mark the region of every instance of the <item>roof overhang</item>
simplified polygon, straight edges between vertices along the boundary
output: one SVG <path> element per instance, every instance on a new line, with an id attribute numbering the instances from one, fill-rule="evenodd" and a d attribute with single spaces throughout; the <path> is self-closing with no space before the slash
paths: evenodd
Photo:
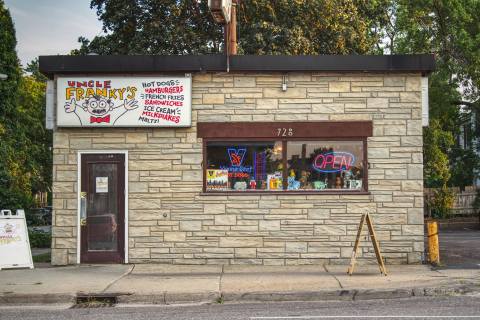
<path id="1" fill-rule="evenodd" d="M 304 56 L 268 55 L 240 55 L 230 56 L 228 62 L 226 55 L 179 55 L 175 56 L 145 55 L 98 55 L 76 56 L 67 55 L 45 56 L 40 56 L 39 61 L 40 71 L 52 79 L 54 74 L 137 74 L 215 72 L 274 72 L 384 72 L 395 73 L 416 72 L 427 74 L 435 70 L 435 60 L 433 55 L 429 54 L 407 55 L 326 55 Z"/>

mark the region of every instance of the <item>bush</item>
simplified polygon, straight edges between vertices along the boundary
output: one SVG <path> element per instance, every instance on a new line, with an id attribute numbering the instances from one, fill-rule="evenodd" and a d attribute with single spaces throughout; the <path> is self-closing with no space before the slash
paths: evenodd
<path id="1" fill-rule="evenodd" d="M 51 246 L 51 234 L 49 233 L 41 232 L 29 231 L 30 248 L 50 248 Z"/>
<path id="2" fill-rule="evenodd" d="M 445 187 L 435 189 L 434 194 L 428 204 L 430 206 L 433 219 L 434 218 L 446 218 L 450 212 L 453 207 L 455 200 L 456 195 L 453 191 L 444 186 Z"/>

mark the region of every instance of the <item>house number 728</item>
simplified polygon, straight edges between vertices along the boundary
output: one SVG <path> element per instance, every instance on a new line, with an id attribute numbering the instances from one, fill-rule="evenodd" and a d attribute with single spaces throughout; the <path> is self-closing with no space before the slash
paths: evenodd
<path id="1" fill-rule="evenodd" d="M 284 137 L 289 136 L 293 136 L 294 134 L 293 128 L 277 128 L 277 136 L 281 136 Z"/>

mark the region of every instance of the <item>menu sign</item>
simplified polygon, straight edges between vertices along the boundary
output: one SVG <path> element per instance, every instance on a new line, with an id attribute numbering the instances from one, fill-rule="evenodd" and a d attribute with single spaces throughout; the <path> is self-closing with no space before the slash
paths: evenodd
<path id="1" fill-rule="evenodd" d="M 57 82 L 57 125 L 62 127 L 191 127 L 191 77 L 117 77 L 58 77 Z"/>

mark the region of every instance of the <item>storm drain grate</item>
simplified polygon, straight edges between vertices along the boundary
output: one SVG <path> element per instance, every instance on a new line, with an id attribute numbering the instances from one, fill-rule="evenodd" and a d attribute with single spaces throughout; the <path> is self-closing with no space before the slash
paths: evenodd
<path id="1" fill-rule="evenodd" d="M 115 296 L 97 295 L 78 295 L 76 299 L 76 304 L 71 307 L 74 308 L 99 308 L 114 307 L 117 302 L 117 297 Z"/>

